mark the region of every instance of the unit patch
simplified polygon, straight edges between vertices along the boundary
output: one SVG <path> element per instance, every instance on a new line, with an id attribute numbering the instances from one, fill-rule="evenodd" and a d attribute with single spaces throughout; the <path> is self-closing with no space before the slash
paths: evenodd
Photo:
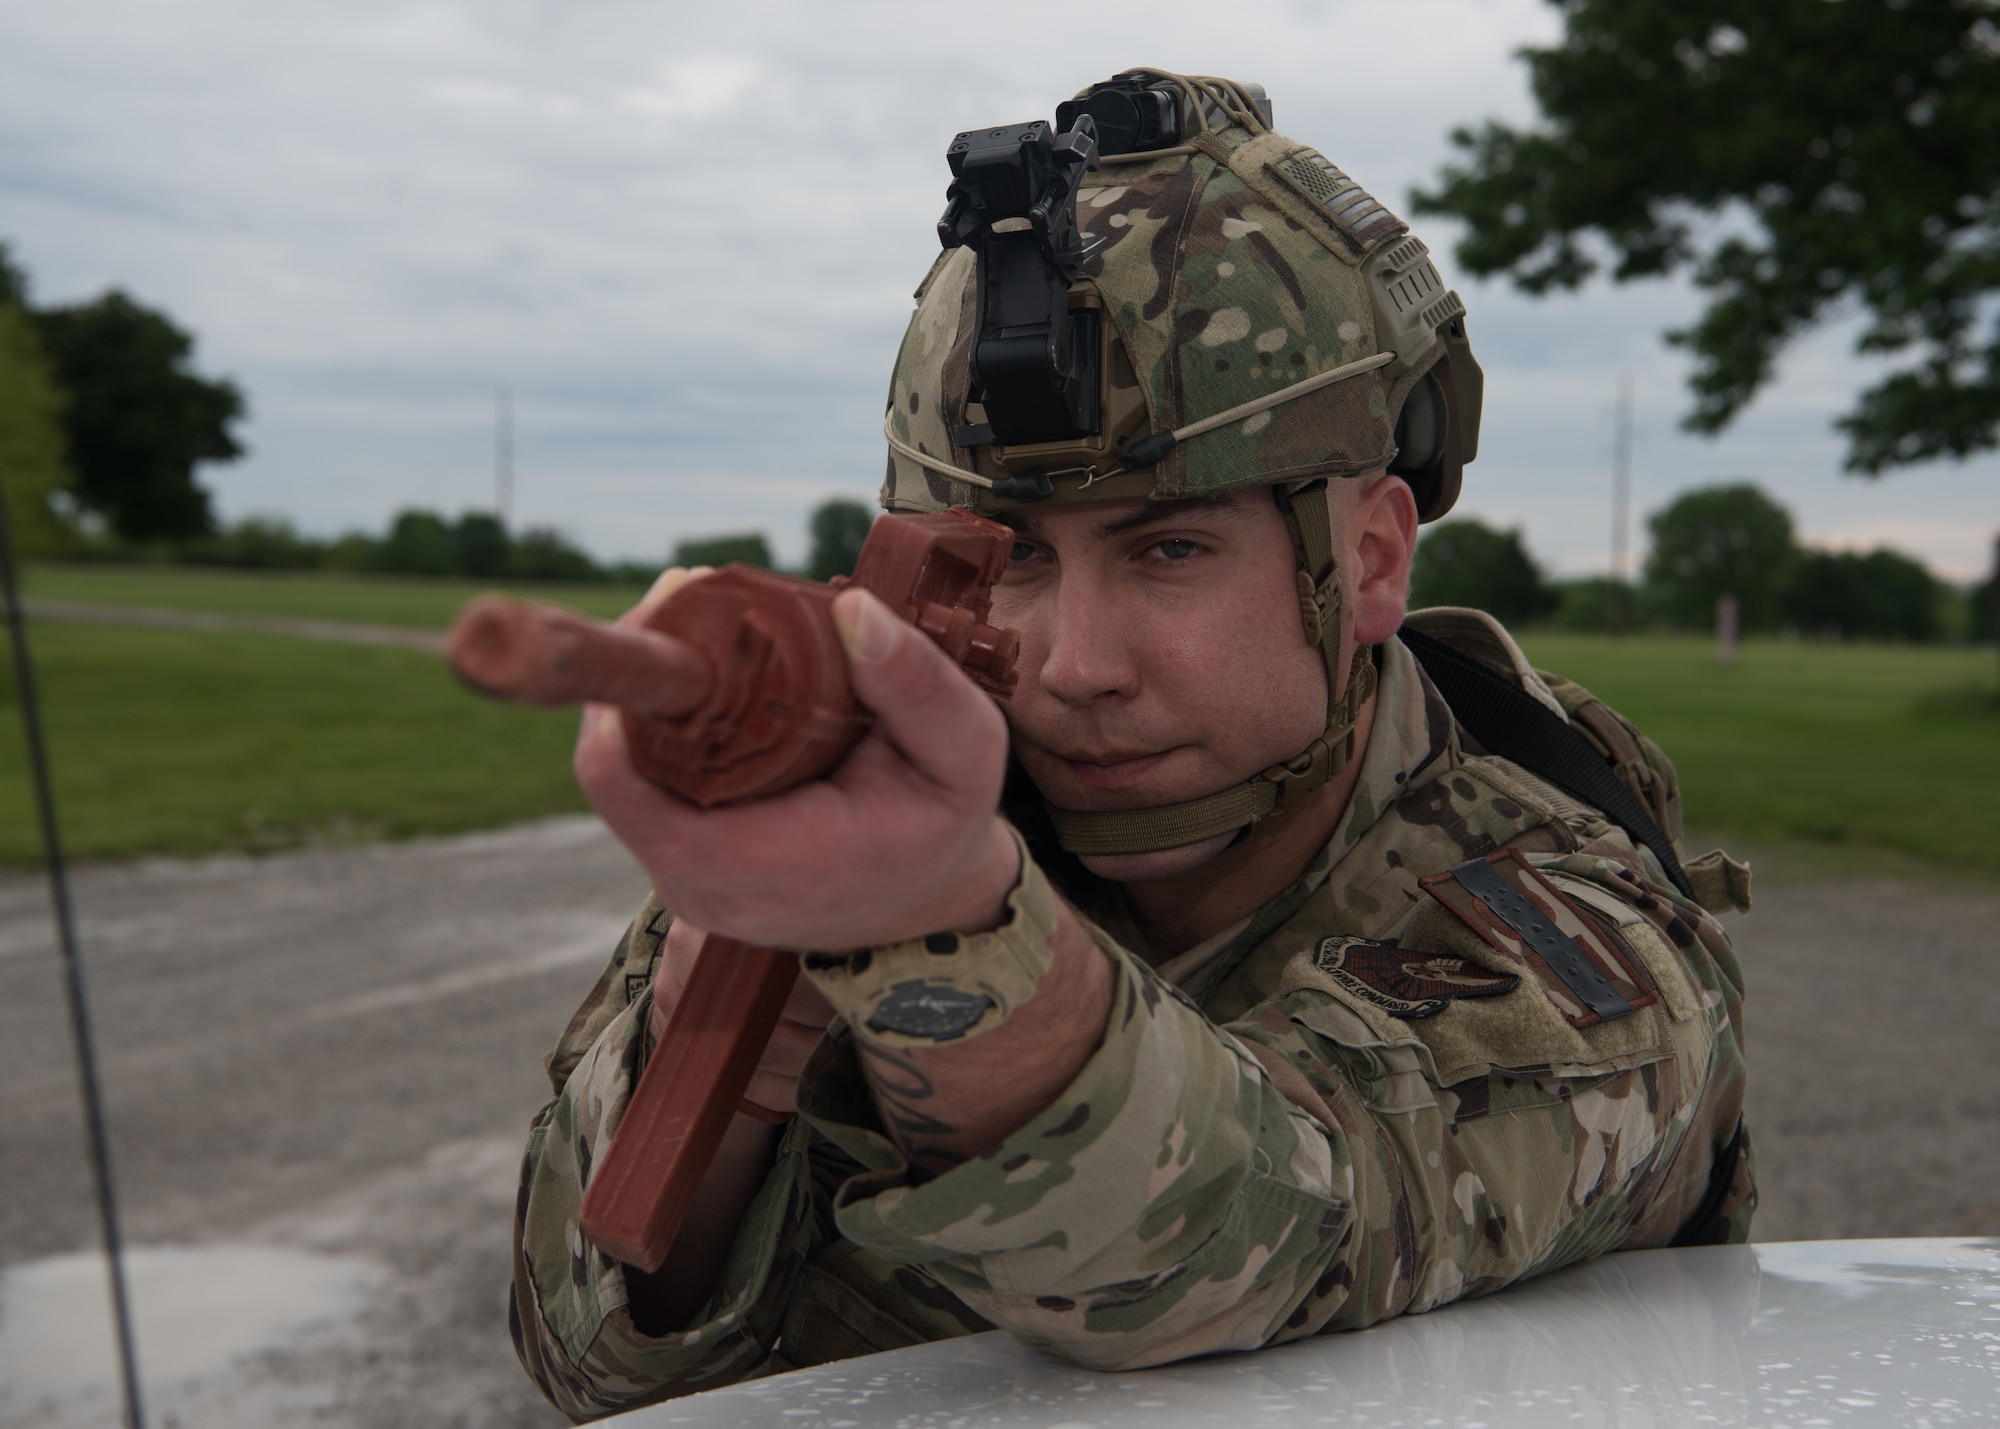
<path id="1" fill-rule="evenodd" d="M 912 979 L 895 984 L 876 1004 L 868 1016 L 867 1026 L 876 1031 L 947 1042 L 961 1036 L 994 1006 L 993 998 L 983 993 Z"/>
<path id="2" fill-rule="evenodd" d="M 1588 1027 L 1656 1003 L 1661 996 L 1617 931 L 1566 895 L 1528 863 L 1517 850 L 1507 849 L 1419 881 L 1424 890 L 1509 960 L 1528 965 L 1559 1012 L 1573 1027 Z"/>
<path id="3" fill-rule="evenodd" d="M 1489 971 L 1459 958 L 1400 948 L 1392 942 L 1349 936 L 1330 936 L 1322 940 L 1315 953 L 1315 965 L 1356 996 L 1385 1010 L 1390 1016 L 1407 1020 L 1428 1018 L 1443 1010 L 1450 999 L 1489 997 L 1511 992 L 1521 981 L 1517 976 Z"/>

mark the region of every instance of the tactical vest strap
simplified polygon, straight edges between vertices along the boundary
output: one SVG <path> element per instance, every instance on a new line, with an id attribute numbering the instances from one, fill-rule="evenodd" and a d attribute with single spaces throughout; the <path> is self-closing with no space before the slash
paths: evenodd
<path id="1" fill-rule="evenodd" d="M 1672 884 L 1690 899 L 1699 902 L 1670 842 L 1634 793 L 1621 782 L 1610 763 L 1576 729 L 1481 662 L 1406 624 L 1398 633 L 1462 725 L 1487 752 L 1513 762 L 1599 810 L 1655 855 Z"/>

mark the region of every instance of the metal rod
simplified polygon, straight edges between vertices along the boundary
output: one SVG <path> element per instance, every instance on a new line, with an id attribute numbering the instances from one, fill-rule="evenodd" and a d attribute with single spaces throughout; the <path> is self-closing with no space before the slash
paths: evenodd
<path id="1" fill-rule="evenodd" d="M 4 483 L 0 481 L 0 600 L 4 600 L 13 664 L 46 859 L 59 947 L 64 969 L 69 1012 L 108 1269 L 127 1425 L 132 1429 L 145 1429 L 142 1391 L 106 1123 L 91 1024 L 41 719 L 38 692 L 23 618 Z"/>
<path id="2" fill-rule="evenodd" d="M 1627 629 L 1629 515 L 1631 478 L 1633 381 L 1630 372 L 1620 373 L 1614 421 L 1611 568 L 1608 608 L 1609 634 L 1621 638 Z"/>
<path id="3" fill-rule="evenodd" d="M 502 383 L 497 390 L 495 437 L 495 492 L 496 514 L 503 528 L 510 524 L 513 492 L 513 432 L 511 386 Z"/>

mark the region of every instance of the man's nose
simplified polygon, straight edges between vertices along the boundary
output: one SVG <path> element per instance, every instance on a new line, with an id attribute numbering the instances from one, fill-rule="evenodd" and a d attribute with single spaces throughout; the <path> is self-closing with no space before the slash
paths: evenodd
<path id="1" fill-rule="evenodd" d="M 1089 573 L 1071 570 L 1061 574 L 1048 616 L 1046 652 L 1037 677 L 1042 690 L 1063 703 L 1079 705 L 1107 698 L 1129 699 L 1137 695 L 1141 684 L 1141 665 L 1136 644 L 1137 630 L 1118 608 L 1114 591 Z"/>

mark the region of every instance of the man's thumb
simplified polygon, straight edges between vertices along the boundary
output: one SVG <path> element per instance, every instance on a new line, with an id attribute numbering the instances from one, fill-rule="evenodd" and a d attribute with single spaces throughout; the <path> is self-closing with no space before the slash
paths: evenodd
<path id="1" fill-rule="evenodd" d="M 864 590 L 848 590 L 835 599 L 832 615 L 849 662 L 856 695 L 874 712 L 884 732 L 911 762 L 944 784 L 965 783 L 967 761 L 977 764 L 990 745 L 1005 750 L 1004 721 L 991 702 L 940 648 L 891 611 L 879 598 Z"/>
<path id="2" fill-rule="evenodd" d="M 860 590 L 842 594 L 834 603 L 833 614 L 838 633 L 851 665 L 878 665 L 885 661 L 896 648 L 906 628 L 871 591 Z"/>

